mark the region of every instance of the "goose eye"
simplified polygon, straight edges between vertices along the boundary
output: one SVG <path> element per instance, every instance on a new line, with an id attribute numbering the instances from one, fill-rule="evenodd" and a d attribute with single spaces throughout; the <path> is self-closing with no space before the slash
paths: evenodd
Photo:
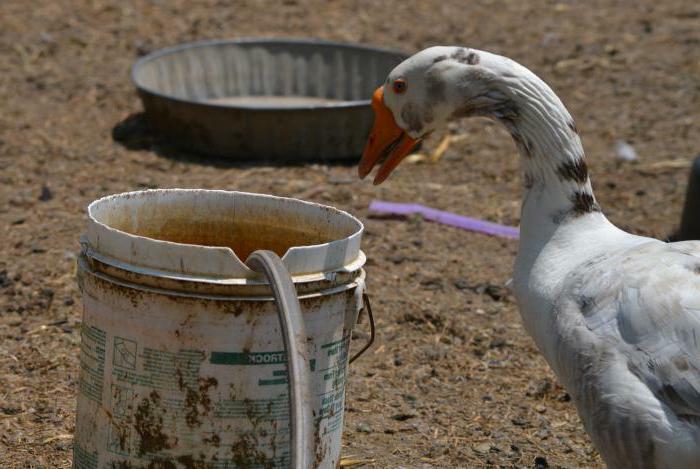
<path id="1" fill-rule="evenodd" d="M 393 83 L 393 91 L 398 94 L 404 93 L 406 91 L 407 87 L 405 80 L 401 79 L 396 79 Z"/>

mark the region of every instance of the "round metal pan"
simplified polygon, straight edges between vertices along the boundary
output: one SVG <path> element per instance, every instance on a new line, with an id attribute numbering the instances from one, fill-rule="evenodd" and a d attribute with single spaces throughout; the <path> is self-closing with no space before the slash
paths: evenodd
<path id="1" fill-rule="evenodd" d="M 238 39 L 191 43 L 157 51 L 141 58 L 132 66 L 132 79 L 142 100 L 150 127 L 170 143 L 187 151 L 240 161 L 279 162 L 334 161 L 355 159 L 360 156 L 373 120 L 370 101 L 374 89 L 382 83 L 391 69 L 408 56 L 400 52 L 368 46 L 339 43 L 313 39 Z"/>

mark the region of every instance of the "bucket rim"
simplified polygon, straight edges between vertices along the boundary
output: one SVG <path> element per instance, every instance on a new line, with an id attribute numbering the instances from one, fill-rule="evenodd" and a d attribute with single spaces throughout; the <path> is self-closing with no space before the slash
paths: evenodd
<path id="1" fill-rule="evenodd" d="M 111 202 L 126 201 L 139 198 L 176 197 L 190 194 L 194 197 L 221 197 L 257 199 L 302 207 L 306 210 L 329 213 L 338 220 L 343 219 L 352 225 L 352 232 L 347 236 L 321 243 L 289 247 L 281 258 L 293 277 L 318 276 L 329 272 L 355 270 L 363 266 L 366 258 L 360 249 L 361 238 L 364 231 L 364 223 L 348 212 L 332 206 L 295 198 L 251 192 L 214 189 L 166 188 L 131 191 L 107 195 L 93 201 L 87 207 L 87 232 L 81 241 L 85 253 L 115 267 L 141 274 L 157 276 L 169 275 L 186 279 L 196 278 L 219 279 L 257 279 L 259 275 L 246 266 L 244 262 L 231 247 L 183 243 L 148 237 L 111 226 L 100 218 L 98 209 Z M 335 262 L 328 261 L 334 255 Z"/>

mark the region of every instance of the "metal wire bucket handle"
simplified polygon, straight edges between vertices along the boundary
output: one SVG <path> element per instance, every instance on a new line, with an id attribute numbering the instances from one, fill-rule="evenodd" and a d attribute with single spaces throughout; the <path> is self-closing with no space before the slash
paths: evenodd
<path id="1" fill-rule="evenodd" d="M 375 339 L 375 324 L 373 316 L 372 311 L 371 305 L 369 297 L 367 293 L 363 293 L 362 297 L 363 299 L 363 308 L 360 314 L 364 311 L 366 312 L 369 320 L 370 328 L 370 337 L 367 343 L 356 353 L 350 358 L 348 364 L 352 364 L 355 360 L 365 353 L 366 350 L 370 348 L 373 343 Z"/>
<path id="2" fill-rule="evenodd" d="M 290 275 L 279 256 L 273 252 L 259 249 L 249 256 L 246 263 L 251 269 L 265 275 L 272 290 L 278 310 L 280 324 L 287 356 L 290 422 L 291 464 L 292 469 L 307 469 L 312 467 L 316 448 L 311 404 L 311 382 L 308 350 L 306 346 L 306 332 L 297 293 Z"/>

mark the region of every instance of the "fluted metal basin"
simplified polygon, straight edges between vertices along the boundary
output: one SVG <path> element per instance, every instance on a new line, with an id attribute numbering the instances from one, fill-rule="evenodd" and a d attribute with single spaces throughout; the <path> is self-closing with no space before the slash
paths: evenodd
<path id="1" fill-rule="evenodd" d="M 391 69 L 407 57 L 404 53 L 374 47 L 305 39 L 239 39 L 192 43 L 154 52 L 138 60 L 132 68 L 132 79 L 143 102 L 147 120 L 151 128 L 170 143 L 192 152 L 244 161 L 272 161 L 287 162 L 345 160 L 357 158 L 361 153 L 373 119 L 369 100 L 374 89 L 382 83 Z"/>

